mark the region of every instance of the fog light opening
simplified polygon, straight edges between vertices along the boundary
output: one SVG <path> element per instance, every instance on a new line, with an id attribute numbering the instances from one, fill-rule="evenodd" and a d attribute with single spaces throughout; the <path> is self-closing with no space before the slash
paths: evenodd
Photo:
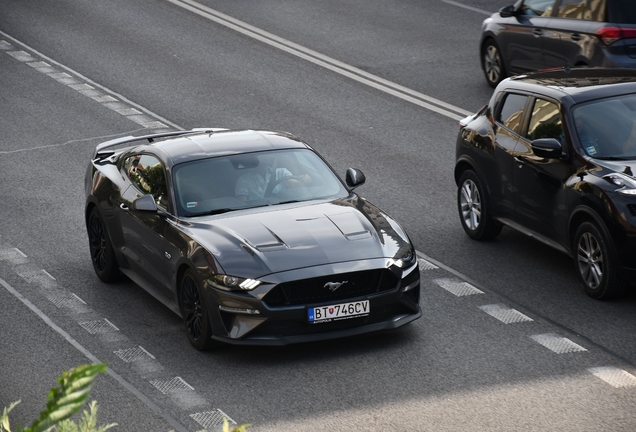
<path id="1" fill-rule="evenodd" d="M 250 315 L 260 315 L 260 311 L 256 309 L 243 308 L 227 307 L 229 306 L 218 305 L 220 311 L 232 313 Z"/>

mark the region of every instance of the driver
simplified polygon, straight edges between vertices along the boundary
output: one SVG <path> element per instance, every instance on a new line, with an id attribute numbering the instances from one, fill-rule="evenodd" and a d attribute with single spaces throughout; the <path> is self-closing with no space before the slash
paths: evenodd
<path id="1" fill-rule="evenodd" d="M 307 175 L 291 178 L 287 181 L 282 181 L 275 185 L 271 191 L 268 191 L 268 187 L 271 183 L 286 177 L 291 177 L 294 175 L 285 167 L 274 168 L 274 158 L 267 159 L 261 156 L 258 166 L 252 169 L 238 178 L 235 188 L 235 196 L 242 201 L 264 198 L 266 192 L 274 195 L 280 192 L 283 188 L 298 187 L 310 182 L 311 178 Z"/>

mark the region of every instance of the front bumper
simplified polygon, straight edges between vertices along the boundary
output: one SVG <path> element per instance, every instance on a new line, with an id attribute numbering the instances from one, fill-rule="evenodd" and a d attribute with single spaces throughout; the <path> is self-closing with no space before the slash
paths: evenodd
<path id="1" fill-rule="evenodd" d="M 420 277 L 417 263 L 403 270 L 391 265 L 390 260 L 381 259 L 352 263 L 341 263 L 286 272 L 270 278 L 261 290 L 261 286 L 252 292 L 224 292 L 211 288 L 206 289 L 206 302 L 212 327 L 213 339 L 236 345 L 282 345 L 347 337 L 376 331 L 394 329 L 413 321 L 421 316 L 421 309 L 419 305 L 420 291 Z M 368 292 L 350 297 L 322 298 L 320 302 L 272 306 L 267 304 L 267 294 L 278 285 L 288 283 L 310 282 L 317 279 L 323 281 L 325 277 L 331 277 L 335 280 L 346 274 L 350 279 L 352 266 L 356 272 L 375 271 L 390 272 L 394 277 L 390 286 L 378 282 L 377 293 L 374 287 Z M 368 315 L 337 321 L 314 324 L 308 321 L 308 308 L 358 301 L 369 300 L 370 311 Z M 242 310 L 251 312 L 228 312 L 228 310 Z"/>

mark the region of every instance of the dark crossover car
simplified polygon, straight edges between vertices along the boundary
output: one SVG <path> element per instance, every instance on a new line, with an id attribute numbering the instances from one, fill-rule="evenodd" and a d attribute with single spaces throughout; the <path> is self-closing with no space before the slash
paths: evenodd
<path id="1" fill-rule="evenodd" d="M 636 281 L 636 124 L 636 69 L 578 69 L 529 73 L 504 80 L 496 89 L 489 103 L 474 115 L 462 120 L 456 146 L 455 180 L 458 186 L 457 201 L 461 225 L 472 239 L 483 240 L 495 238 L 505 224 L 573 256 L 580 281 L 590 297 L 601 299 L 621 294 L 628 283 Z"/>
<path id="2" fill-rule="evenodd" d="M 584 66 L 597 67 L 636 67 L 636 0 L 519 0 L 513 5 L 504 7 L 483 22 L 480 46 L 481 65 L 488 82 L 493 88 L 504 78 L 510 75 L 545 68 Z"/>
<path id="3" fill-rule="evenodd" d="M 106 282 L 114 281 L 121 272 L 183 317 L 190 342 L 197 349 L 209 349 L 219 341 L 235 344 L 276 345 L 340 337 L 399 327 L 420 317 L 420 275 L 414 247 L 400 225 L 375 206 L 352 191 L 366 181 L 361 171 L 350 168 L 346 174 L 346 186 L 314 149 L 290 134 L 270 131 L 202 129 L 117 139 L 99 144 L 85 174 L 86 205 L 85 214 L 93 266 L 98 277 Z"/>

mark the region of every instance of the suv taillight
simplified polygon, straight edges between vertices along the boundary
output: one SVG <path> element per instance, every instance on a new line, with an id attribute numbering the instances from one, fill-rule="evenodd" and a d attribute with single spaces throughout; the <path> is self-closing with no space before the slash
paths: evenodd
<path id="1" fill-rule="evenodd" d="M 602 27 L 594 33 L 608 46 L 621 39 L 632 38 L 636 38 L 636 29 L 632 28 L 606 27 Z"/>

